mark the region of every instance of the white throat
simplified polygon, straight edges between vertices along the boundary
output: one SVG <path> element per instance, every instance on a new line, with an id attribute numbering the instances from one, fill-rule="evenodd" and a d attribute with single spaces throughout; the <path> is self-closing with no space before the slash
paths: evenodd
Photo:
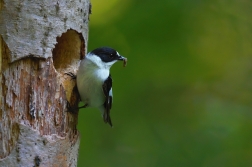
<path id="1" fill-rule="evenodd" d="M 111 62 L 103 62 L 100 57 L 97 56 L 90 53 L 88 53 L 85 58 L 91 62 L 99 68 L 103 69 L 107 69 L 109 70 L 112 65 L 116 62 L 116 60 Z"/>

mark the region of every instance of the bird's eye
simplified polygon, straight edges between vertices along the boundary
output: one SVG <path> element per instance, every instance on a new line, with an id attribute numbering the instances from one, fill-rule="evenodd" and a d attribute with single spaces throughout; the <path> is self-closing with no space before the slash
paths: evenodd
<path id="1" fill-rule="evenodd" d="M 110 58 L 113 58 L 113 54 L 110 54 Z"/>

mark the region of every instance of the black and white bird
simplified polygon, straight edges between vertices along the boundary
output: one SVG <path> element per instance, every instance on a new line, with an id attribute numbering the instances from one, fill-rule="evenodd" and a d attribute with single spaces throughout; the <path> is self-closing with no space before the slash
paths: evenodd
<path id="1" fill-rule="evenodd" d="M 108 47 L 102 47 L 94 50 L 88 53 L 83 60 L 81 60 L 78 71 L 76 76 L 77 82 L 77 87 L 82 101 L 85 105 L 82 107 L 93 107 L 98 108 L 101 112 L 105 123 L 108 123 L 112 128 L 112 122 L 110 116 L 110 112 L 112 105 L 112 78 L 110 74 L 110 70 L 111 66 L 119 60 L 124 62 L 124 66 L 126 65 L 127 59 L 119 54 L 116 50 Z"/>

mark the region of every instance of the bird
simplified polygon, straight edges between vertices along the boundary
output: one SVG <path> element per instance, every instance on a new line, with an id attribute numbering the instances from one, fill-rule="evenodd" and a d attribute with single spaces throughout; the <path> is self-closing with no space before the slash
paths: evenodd
<path id="1" fill-rule="evenodd" d="M 101 111 L 104 122 L 109 124 L 112 128 L 113 127 L 110 115 L 110 111 L 112 107 L 113 94 L 112 89 L 112 77 L 110 73 L 110 69 L 115 62 L 119 61 L 123 61 L 125 67 L 128 59 L 120 55 L 115 49 L 108 47 L 100 47 L 93 50 L 86 55 L 80 62 L 78 70 L 76 76 L 77 87 L 80 97 L 81 101 L 84 102 L 84 106 L 80 107 L 83 108 L 92 107 L 97 108 Z"/>

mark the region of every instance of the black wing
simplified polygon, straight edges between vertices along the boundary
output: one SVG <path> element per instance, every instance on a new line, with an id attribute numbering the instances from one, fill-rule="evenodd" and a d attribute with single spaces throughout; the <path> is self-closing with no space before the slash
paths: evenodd
<path id="1" fill-rule="evenodd" d="M 110 74 L 109 76 L 104 82 L 102 88 L 103 86 L 103 91 L 105 96 L 104 109 L 105 109 L 103 114 L 103 118 L 105 123 L 109 123 L 109 124 L 112 128 L 112 124 L 110 116 L 110 110 L 112 107 L 112 79 Z"/>

